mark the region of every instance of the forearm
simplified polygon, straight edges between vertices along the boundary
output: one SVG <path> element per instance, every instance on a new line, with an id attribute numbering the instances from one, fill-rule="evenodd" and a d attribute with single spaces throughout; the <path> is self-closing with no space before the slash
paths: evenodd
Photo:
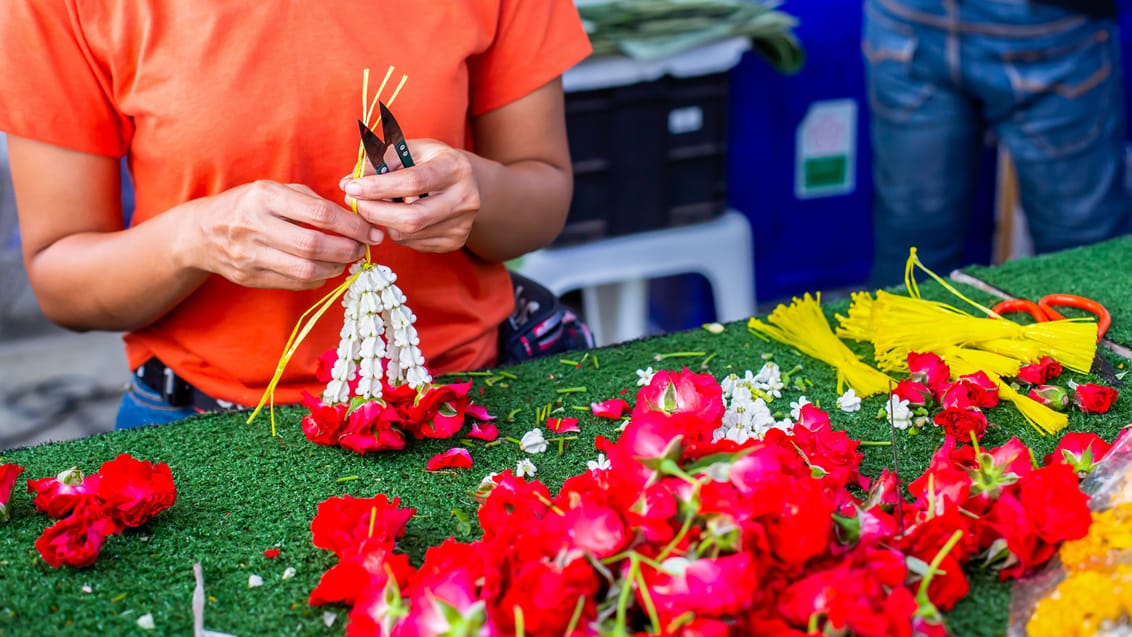
<path id="1" fill-rule="evenodd" d="M 132 228 L 115 232 L 87 232 L 65 236 L 37 253 L 28 256 L 28 274 L 43 312 L 53 322 L 73 330 L 129 331 L 151 324 L 200 286 L 208 276 L 205 271 L 189 266 L 187 255 L 192 249 L 184 245 L 183 216 L 191 213 L 192 204 L 186 204 Z"/>
<path id="2" fill-rule="evenodd" d="M 471 154 L 473 170 L 480 188 L 481 205 L 466 245 L 471 252 L 488 261 L 505 261 L 549 245 L 562 230 L 569 210 L 573 182 L 571 168 L 557 166 L 541 160 L 520 160 L 506 165 Z"/>

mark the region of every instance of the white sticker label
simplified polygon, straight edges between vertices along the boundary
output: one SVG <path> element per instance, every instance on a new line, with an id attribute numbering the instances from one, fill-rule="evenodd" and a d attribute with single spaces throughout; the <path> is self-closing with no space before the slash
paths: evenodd
<path id="1" fill-rule="evenodd" d="M 668 117 L 668 127 L 670 134 L 676 135 L 694 132 L 702 129 L 704 117 L 702 109 L 696 106 L 691 106 L 670 110 Z"/>
<path id="2" fill-rule="evenodd" d="M 797 130 L 796 141 L 796 169 L 795 192 L 798 199 L 804 199 L 849 194 L 855 191 L 855 169 L 857 146 L 857 124 L 858 106 L 856 101 L 851 99 L 814 102 Z"/>

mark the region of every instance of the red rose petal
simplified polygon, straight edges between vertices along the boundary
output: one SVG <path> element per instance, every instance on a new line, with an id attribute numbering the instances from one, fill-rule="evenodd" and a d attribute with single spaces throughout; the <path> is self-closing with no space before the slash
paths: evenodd
<path id="1" fill-rule="evenodd" d="M 269 549 L 263 551 L 264 556 L 269 559 L 275 558 L 279 556 L 281 552 L 281 550 L 277 548 Z"/>
<path id="2" fill-rule="evenodd" d="M 426 467 L 428 471 L 436 471 L 442 469 L 465 469 L 473 467 L 473 461 L 468 450 L 463 448 L 454 448 L 436 455 L 429 460 Z"/>
<path id="3" fill-rule="evenodd" d="M 590 405 L 593 415 L 598 417 L 612 419 L 619 419 L 630 409 L 629 404 L 624 399 L 613 399 L 601 402 L 595 402 Z"/>
<path id="4" fill-rule="evenodd" d="M 580 431 L 577 418 L 548 418 L 547 425 L 552 432 L 561 434 L 562 433 L 576 432 Z"/>

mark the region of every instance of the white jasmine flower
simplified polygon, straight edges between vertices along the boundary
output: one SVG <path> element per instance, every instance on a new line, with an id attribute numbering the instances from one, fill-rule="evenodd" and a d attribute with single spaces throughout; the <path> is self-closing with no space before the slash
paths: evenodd
<path id="1" fill-rule="evenodd" d="M 525 458 L 518 461 L 516 472 L 516 476 L 521 478 L 522 477 L 533 476 L 537 473 L 538 469 L 530 459 Z"/>
<path id="2" fill-rule="evenodd" d="M 136 622 L 139 627 L 145 630 L 155 630 L 155 622 L 152 613 L 147 613 L 139 617 Z"/>
<path id="3" fill-rule="evenodd" d="M 751 382 L 753 388 L 761 390 L 770 396 L 777 398 L 781 398 L 781 390 L 786 387 L 781 378 L 781 371 L 778 365 L 772 362 L 767 362 L 754 377 Z"/>
<path id="4" fill-rule="evenodd" d="M 333 612 L 328 611 L 324 611 L 322 615 L 322 621 L 326 627 L 331 627 L 335 623 L 337 619 L 337 615 Z"/>
<path id="5" fill-rule="evenodd" d="M 280 579 L 286 580 L 295 577 L 296 573 L 296 569 L 293 567 L 287 567 L 283 573 Z"/>
<path id="6" fill-rule="evenodd" d="M 886 410 L 887 416 L 894 427 L 901 430 L 905 430 L 913 425 L 913 414 L 909 406 L 909 401 L 891 395 L 886 403 Z"/>
<path id="7" fill-rule="evenodd" d="M 849 388 L 844 394 L 837 398 L 836 403 L 837 407 L 844 412 L 850 413 L 860 411 L 862 402 L 861 398 L 857 396 L 853 388 Z"/>
<path id="8" fill-rule="evenodd" d="M 604 453 L 599 453 L 599 454 L 596 460 L 587 461 L 587 469 L 590 471 L 598 471 L 611 469 L 611 463 Z"/>
<path id="9" fill-rule="evenodd" d="M 638 386 L 646 386 L 650 384 L 655 375 L 654 371 L 650 365 L 644 370 L 635 370 L 638 378 L 637 383 Z"/>
<path id="10" fill-rule="evenodd" d="M 523 435 L 519 445 L 521 450 L 527 453 L 536 454 L 545 452 L 548 446 L 547 442 L 540 428 L 536 427 Z"/>
<path id="11" fill-rule="evenodd" d="M 248 588 L 254 588 L 262 586 L 264 582 L 263 581 L 262 577 L 256 574 L 249 575 Z"/>
<path id="12" fill-rule="evenodd" d="M 804 395 L 799 397 L 797 401 L 792 401 L 790 404 L 790 411 L 791 417 L 795 420 L 800 420 L 801 410 L 804 406 L 812 403 Z"/>

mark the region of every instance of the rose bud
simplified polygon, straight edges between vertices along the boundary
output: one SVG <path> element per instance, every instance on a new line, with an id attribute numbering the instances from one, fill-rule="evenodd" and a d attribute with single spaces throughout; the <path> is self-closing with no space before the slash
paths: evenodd
<path id="1" fill-rule="evenodd" d="M 1030 390 L 1028 397 L 1039 403 L 1057 411 L 1065 411 L 1069 405 L 1069 396 L 1067 391 L 1063 387 L 1055 385 L 1041 385 Z"/>
<path id="2" fill-rule="evenodd" d="M 1108 411 L 1112 403 L 1118 396 L 1117 390 L 1109 387 L 1092 384 L 1082 384 L 1076 386 L 1073 402 L 1082 412 L 1102 414 Z"/>

